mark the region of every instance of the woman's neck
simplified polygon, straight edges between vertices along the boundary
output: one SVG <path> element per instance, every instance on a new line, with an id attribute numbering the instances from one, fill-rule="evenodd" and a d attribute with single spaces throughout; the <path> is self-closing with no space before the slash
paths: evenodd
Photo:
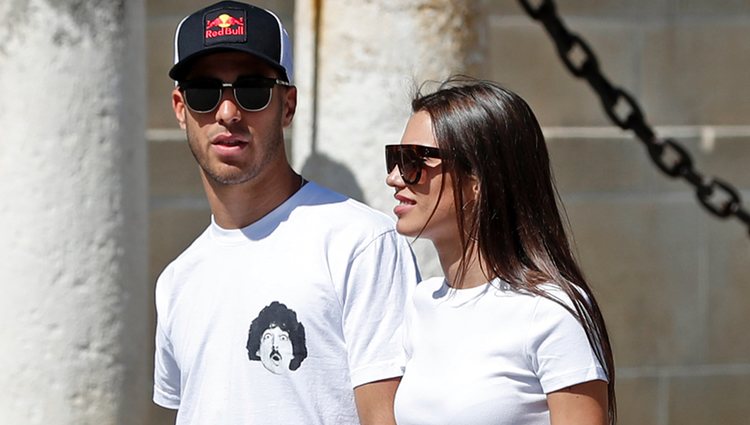
<path id="1" fill-rule="evenodd" d="M 487 266 L 483 267 L 480 254 L 476 244 L 470 244 L 464 257 L 461 247 L 460 241 L 452 241 L 449 243 L 435 245 L 444 275 L 449 286 L 456 288 L 461 288 L 465 289 L 479 286 L 491 280 L 486 274 Z"/>

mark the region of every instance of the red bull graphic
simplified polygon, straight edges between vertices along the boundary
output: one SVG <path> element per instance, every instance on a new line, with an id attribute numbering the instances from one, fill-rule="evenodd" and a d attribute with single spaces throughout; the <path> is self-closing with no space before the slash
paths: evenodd
<path id="1" fill-rule="evenodd" d="M 245 35 L 244 17 L 236 18 L 226 13 L 223 13 L 213 19 L 206 21 L 205 34 L 205 38 L 208 39 L 225 36 L 241 36 Z"/>

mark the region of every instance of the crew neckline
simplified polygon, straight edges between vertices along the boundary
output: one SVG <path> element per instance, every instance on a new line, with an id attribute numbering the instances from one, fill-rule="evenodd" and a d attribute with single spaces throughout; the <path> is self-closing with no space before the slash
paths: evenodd
<path id="1" fill-rule="evenodd" d="M 223 244 L 234 245 L 234 244 L 245 243 L 250 240 L 257 240 L 262 239 L 268 236 L 284 221 L 288 219 L 295 207 L 301 203 L 313 189 L 314 183 L 310 181 L 306 181 L 299 189 L 278 206 L 262 217 L 258 220 L 242 228 L 228 229 L 222 227 L 216 223 L 215 216 L 211 214 L 211 222 L 209 227 L 211 235 L 214 240 Z"/>
<path id="2" fill-rule="evenodd" d="M 504 281 L 499 278 L 495 278 L 488 282 L 469 288 L 455 288 L 449 285 L 446 278 L 442 277 L 439 288 L 434 292 L 433 297 L 442 298 L 444 302 L 452 306 L 457 307 L 470 302 L 476 302 L 485 295 L 491 292 L 496 294 L 507 292 L 510 288 Z"/>

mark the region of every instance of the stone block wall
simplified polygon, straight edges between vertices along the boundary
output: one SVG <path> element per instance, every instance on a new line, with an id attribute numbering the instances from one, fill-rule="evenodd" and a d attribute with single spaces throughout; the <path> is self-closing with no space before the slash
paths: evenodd
<path id="1" fill-rule="evenodd" d="M 540 24 L 530 20 L 516 2 L 499 2 L 483 1 L 486 34 L 481 75 L 501 82 L 522 94 L 537 112 L 547 136 L 559 190 L 566 206 L 582 265 L 601 302 L 615 349 L 620 417 L 622 425 L 660 425 L 747 424 L 750 417 L 750 338 L 744 330 L 750 314 L 745 302 L 750 294 L 750 239 L 747 228 L 735 220 L 720 221 L 703 211 L 689 185 L 668 178 L 653 165 L 639 141 L 611 125 L 588 83 L 570 76 Z M 750 5 L 746 2 L 676 1 L 592 1 L 558 0 L 558 10 L 569 28 L 589 42 L 610 82 L 630 92 L 638 100 L 648 121 L 661 136 L 674 137 L 692 153 L 697 170 L 723 178 L 742 191 L 747 209 L 750 195 L 750 87 L 746 82 L 746 69 L 750 64 Z"/>
<path id="2" fill-rule="evenodd" d="M 687 184 L 666 178 L 651 162 L 641 144 L 630 135 L 612 127 L 593 92 L 584 81 L 573 78 L 560 61 L 542 26 L 528 18 L 516 1 L 476 0 L 480 57 L 474 66 L 477 76 L 497 80 L 521 94 L 537 113 L 548 139 L 559 190 L 568 213 L 579 257 L 603 308 L 615 348 L 621 425 L 745 425 L 750 418 L 750 341 L 744 326 L 750 321 L 750 239 L 747 228 L 735 220 L 720 221 L 705 213 Z M 746 208 L 750 207 L 750 84 L 746 83 L 750 57 L 750 5 L 747 1 L 673 0 L 557 0 L 558 9 L 569 29 L 589 41 L 605 74 L 615 84 L 633 94 L 659 135 L 674 137 L 692 153 L 697 170 L 720 177 L 741 188 Z M 208 2 L 149 0 L 147 26 L 151 204 L 150 275 L 154 283 L 160 270 L 201 232 L 210 218 L 196 166 L 171 113 L 169 93 L 173 85 L 165 75 L 171 63 L 174 25 L 187 13 Z M 293 34 L 294 0 L 256 2 L 278 12 Z M 168 413 L 153 407 L 152 424 L 170 423 Z"/>

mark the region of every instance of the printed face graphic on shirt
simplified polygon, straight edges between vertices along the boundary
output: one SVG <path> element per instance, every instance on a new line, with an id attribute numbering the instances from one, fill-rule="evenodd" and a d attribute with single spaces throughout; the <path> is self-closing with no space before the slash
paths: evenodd
<path id="1" fill-rule="evenodd" d="M 296 313 L 284 304 L 274 301 L 260 311 L 257 317 L 251 322 L 246 348 L 248 352 L 248 356 L 251 361 L 259 360 L 266 369 L 275 374 L 282 374 L 297 370 L 307 355 L 304 326 L 297 319 Z"/>
<path id="2" fill-rule="evenodd" d="M 264 331 L 261 337 L 260 349 L 257 354 L 260 358 L 261 362 L 266 369 L 276 374 L 281 374 L 289 370 L 289 364 L 293 357 L 293 348 L 288 332 L 282 330 L 273 322 L 270 327 Z"/>

